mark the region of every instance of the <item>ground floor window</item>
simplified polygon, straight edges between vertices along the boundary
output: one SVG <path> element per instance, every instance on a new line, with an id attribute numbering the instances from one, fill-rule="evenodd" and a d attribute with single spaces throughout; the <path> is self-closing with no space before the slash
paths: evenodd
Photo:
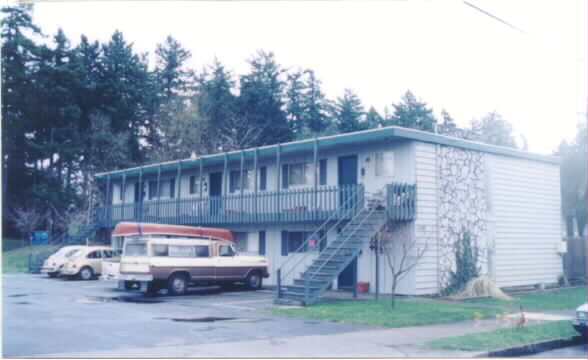
<path id="1" fill-rule="evenodd" d="M 299 253 L 319 250 L 319 241 L 318 236 L 311 238 L 314 232 L 292 231 L 282 231 L 282 256 L 286 256 L 290 253 Z"/>
<path id="2" fill-rule="evenodd" d="M 233 232 L 235 244 L 235 247 L 238 252 L 247 252 L 248 250 L 248 233 L 246 232 Z"/>

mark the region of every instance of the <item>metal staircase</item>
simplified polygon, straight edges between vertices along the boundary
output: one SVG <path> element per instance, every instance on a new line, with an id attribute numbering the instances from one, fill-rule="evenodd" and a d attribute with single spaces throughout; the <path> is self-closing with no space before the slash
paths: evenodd
<path id="1" fill-rule="evenodd" d="M 332 281 L 336 279 L 339 275 L 357 256 L 366 243 L 378 232 L 387 221 L 388 217 L 385 209 L 375 206 L 369 208 L 361 206 L 339 232 L 336 239 L 329 243 L 325 247 L 305 270 L 288 285 L 288 277 L 299 264 L 300 260 L 293 266 L 285 267 L 286 263 L 277 271 L 277 285 L 274 299 L 274 303 L 284 303 L 295 302 L 305 305 L 316 303 Z M 326 221 L 307 241 L 318 236 L 318 234 L 324 234 L 318 243 L 326 241 L 326 234 L 332 229 L 337 229 L 341 227 L 343 221 L 332 222 Z"/>

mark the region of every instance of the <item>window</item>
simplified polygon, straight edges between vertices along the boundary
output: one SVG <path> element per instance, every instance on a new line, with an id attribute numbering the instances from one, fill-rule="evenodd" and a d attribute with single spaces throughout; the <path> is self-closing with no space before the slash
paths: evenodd
<path id="1" fill-rule="evenodd" d="M 170 179 L 170 191 L 169 196 L 170 198 L 174 198 L 175 192 L 175 177 Z"/>
<path id="2" fill-rule="evenodd" d="M 265 255 L 266 251 L 266 232 L 264 231 L 260 231 L 259 234 L 259 245 L 258 247 L 259 251 L 259 255 Z"/>
<path id="3" fill-rule="evenodd" d="M 194 246 L 176 245 L 169 245 L 169 256 L 172 257 L 195 257 L 196 254 Z"/>
<path id="4" fill-rule="evenodd" d="M 379 152 L 375 154 L 375 176 L 392 176 L 393 174 L 394 160 L 394 156 L 393 152 Z"/>
<path id="5" fill-rule="evenodd" d="M 319 162 L 319 185 L 326 185 L 327 183 L 327 159 L 321 159 Z"/>
<path id="6" fill-rule="evenodd" d="M 260 179 L 259 190 L 266 190 L 267 188 L 267 169 L 266 167 L 262 167 L 259 169 L 260 173 Z"/>
<path id="7" fill-rule="evenodd" d="M 229 191 L 232 193 L 241 189 L 241 176 L 240 178 L 241 172 L 239 171 L 232 171 L 231 170 L 230 175 Z M 249 184 L 251 179 L 250 180 L 250 175 L 251 175 L 249 170 L 243 170 L 244 181 L 243 182 L 243 189 L 246 190 L 250 188 Z"/>
<path id="8" fill-rule="evenodd" d="M 164 256 L 168 256 L 169 252 L 168 246 L 163 244 L 155 244 L 153 245 L 152 246 L 152 250 L 153 256 L 158 256 L 156 257 Z"/>
<path id="9" fill-rule="evenodd" d="M 114 252 L 115 251 L 108 250 L 104 250 L 103 253 L 103 257 L 107 258 L 111 258 L 116 256 Z"/>
<path id="10" fill-rule="evenodd" d="M 88 254 L 87 257 L 87 258 L 92 259 L 100 259 L 102 257 L 101 252 L 101 251 L 97 250 L 99 251 L 94 251 Z"/>
<path id="11" fill-rule="evenodd" d="M 122 201 L 124 200 L 124 192 L 125 194 L 124 188 L 122 183 L 120 188 L 119 195 L 119 200 Z"/>
<path id="12" fill-rule="evenodd" d="M 189 177 L 189 194 L 195 194 L 196 192 L 196 176 L 193 175 Z"/>
<path id="13" fill-rule="evenodd" d="M 302 246 L 308 238 L 312 233 L 308 232 L 292 231 L 282 231 L 282 256 L 286 256 L 290 253 L 302 252 L 306 252 L 310 250 L 314 250 L 315 246 L 311 248 L 308 246 L 312 244 L 307 243 L 304 247 Z"/>
<path id="14" fill-rule="evenodd" d="M 237 251 L 242 252 L 246 252 L 248 248 L 248 233 L 246 232 L 234 232 L 235 246 Z"/>
<path id="15" fill-rule="evenodd" d="M 283 174 L 282 184 L 283 188 L 287 188 L 289 186 L 293 186 L 306 185 L 311 183 L 312 173 L 311 169 L 311 165 L 307 163 L 299 163 L 295 164 L 284 164 L 283 169 L 282 176 Z"/>
<path id="16" fill-rule="evenodd" d="M 147 248 L 145 243 L 143 242 L 135 242 L 133 243 L 128 243 L 125 245 L 124 254 L 126 256 L 147 256 Z"/>
<path id="17" fill-rule="evenodd" d="M 196 257 L 209 257 L 209 247 L 205 245 L 196 245 L 195 248 Z"/>
<path id="18" fill-rule="evenodd" d="M 219 246 L 219 256 L 234 256 L 235 254 L 235 253 L 232 248 L 228 245 L 223 245 Z"/>
<path id="19" fill-rule="evenodd" d="M 157 181 L 152 181 L 154 180 L 150 181 L 149 182 L 149 200 L 151 200 L 156 197 L 158 196 L 157 193 Z"/>

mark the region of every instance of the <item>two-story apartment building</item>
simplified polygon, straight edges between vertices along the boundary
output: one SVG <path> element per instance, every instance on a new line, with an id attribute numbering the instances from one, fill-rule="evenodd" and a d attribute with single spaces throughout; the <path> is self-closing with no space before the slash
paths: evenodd
<path id="1" fill-rule="evenodd" d="M 269 285 L 293 285 L 287 291 L 322 291 L 327 283 L 340 288 L 352 286 L 355 281 L 370 282 L 372 291 L 377 282 L 381 292 L 389 292 L 391 279 L 385 260 L 379 261 L 379 277 L 376 281 L 376 251 L 370 247 L 370 241 L 384 223 L 392 224 L 386 238 L 390 242 L 399 237 L 411 237 L 418 243 L 427 245 L 427 252 L 416 267 L 402 281 L 398 290 L 404 294 L 436 294 L 446 285 L 449 272 L 454 265 L 453 244 L 461 232 L 469 231 L 479 245 L 481 266 L 501 287 L 555 282 L 563 269 L 557 251 L 561 236 L 559 159 L 405 128 L 387 127 L 376 129 L 217 154 L 98 174 L 97 178 L 106 196 L 106 205 L 98 209 L 96 227 L 107 231 L 123 220 L 224 227 L 234 231 L 238 250 L 265 255 L 271 263 Z M 311 279 L 306 283 L 303 277 L 310 273 Z"/>

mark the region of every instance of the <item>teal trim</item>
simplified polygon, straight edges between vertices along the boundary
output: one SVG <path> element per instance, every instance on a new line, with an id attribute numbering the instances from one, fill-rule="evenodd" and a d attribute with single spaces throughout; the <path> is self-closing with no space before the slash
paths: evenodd
<path id="1" fill-rule="evenodd" d="M 450 146 L 493 154 L 536 161 L 558 165 L 560 162 L 559 157 L 536 154 L 508 148 L 480 143 L 402 127 L 391 126 L 382 128 L 310 139 L 236 151 L 203 156 L 197 159 L 187 159 L 143 166 L 143 175 L 157 174 L 157 168 L 160 164 L 163 172 L 175 170 L 179 161 L 187 168 L 199 166 L 200 161 L 206 166 L 222 164 L 225 158 L 229 161 L 240 161 L 241 152 L 246 156 L 253 156 L 257 148 L 259 159 L 275 157 L 279 147 L 282 155 L 300 152 L 312 153 L 314 151 L 315 141 L 319 141 L 321 149 L 358 144 L 400 140 L 410 140 Z M 97 174 L 96 178 L 102 178 L 110 174 L 133 176 L 139 175 L 139 167 L 119 170 Z"/>

